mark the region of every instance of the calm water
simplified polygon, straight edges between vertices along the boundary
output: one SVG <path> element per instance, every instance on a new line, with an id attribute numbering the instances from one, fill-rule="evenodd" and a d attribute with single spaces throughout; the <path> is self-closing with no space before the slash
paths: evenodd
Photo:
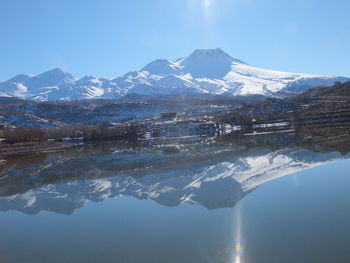
<path id="1" fill-rule="evenodd" d="M 282 135 L 270 137 L 261 137 L 224 141 L 181 142 L 175 145 L 95 145 L 58 152 L 11 158 L 3 164 L 0 177 L 0 262 L 122 262 L 176 263 L 181 262 L 246 263 L 317 262 L 350 262 L 349 246 L 350 242 L 350 173 L 350 156 L 345 150 L 348 141 L 321 140 L 299 142 L 295 135 Z"/>

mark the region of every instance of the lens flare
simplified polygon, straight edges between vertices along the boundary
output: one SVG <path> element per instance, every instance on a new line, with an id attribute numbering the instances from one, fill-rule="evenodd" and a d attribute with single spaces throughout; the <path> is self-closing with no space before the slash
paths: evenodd
<path id="1" fill-rule="evenodd" d="M 205 10 L 209 9 L 211 6 L 211 0 L 204 0 L 204 2 L 203 6 Z"/>

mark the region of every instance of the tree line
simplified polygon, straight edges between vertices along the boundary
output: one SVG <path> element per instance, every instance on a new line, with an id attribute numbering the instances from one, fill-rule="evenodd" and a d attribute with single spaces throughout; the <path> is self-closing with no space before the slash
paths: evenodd
<path id="1" fill-rule="evenodd" d="M 137 140 L 139 137 L 140 129 L 138 123 L 132 123 L 117 127 L 111 127 L 106 123 L 101 123 L 94 126 L 83 125 L 73 126 L 66 126 L 54 128 L 29 128 L 25 127 L 7 128 L 0 130 L 0 135 L 5 143 L 9 144 L 37 142 L 46 142 L 50 139 L 59 141 L 65 138 L 80 139 L 84 141 L 116 140 Z"/>

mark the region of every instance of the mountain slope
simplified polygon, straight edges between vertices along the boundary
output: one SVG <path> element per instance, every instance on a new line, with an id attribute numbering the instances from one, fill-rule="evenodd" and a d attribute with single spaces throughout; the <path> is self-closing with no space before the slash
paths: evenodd
<path id="1" fill-rule="evenodd" d="M 337 81 L 344 82 L 350 80 L 349 78 L 324 76 L 282 72 L 262 69 L 254 67 L 232 57 L 220 49 L 210 49 L 208 50 L 196 50 L 187 57 L 179 59 L 173 62 L 165 59 L 159 59 L 150 63 L 139 71 L 130 72 L 121 77 L 113 78 L 106 78 L 84 77 L 78 80 L 72 75 L 57 68 L 35 76 L 20 74 L 4 82 L 0 82 L 0 96 L 16 97 L 41 101 L 69 101 L 85 99 L 104 98 L 118 99 L 131 94 L 138 94 L 155 96 L 160 95 L 166 95 L 221 94 L 236 96 L 261 95 L 271 97 L 289 97 L 300 93 L 315 86 L 328 86 Z"/>
<path id="2" fill-rule="evenodd" d="M 330 121 L 350 119 L 350 81 L 343 83 L 336 83 L 332 86 L 324 87 L 312 88 L 294 97 L 285 99 L 274 99 L 270 98 L 260 103 L 254 105 L 250 105 L 226 114 L 225 118 L 231 123 L 233 118 L 239 116 L 243 116 L 256 119 L 261 121 L 265 121 L 281 119 L 287 119 L 301 121 L 305 121 L 310 120 L 315 121 L 324 119 Z"/>

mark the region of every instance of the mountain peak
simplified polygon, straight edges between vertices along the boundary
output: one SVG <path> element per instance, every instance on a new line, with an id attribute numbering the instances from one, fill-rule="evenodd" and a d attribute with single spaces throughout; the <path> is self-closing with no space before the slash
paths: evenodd
<path id="1" fill-rule="evenodd" d="M 186 95 L 196 93 L 222 95 L 227 94 L 237 96 L 260 95 L 272 97 L 292 96 L 300 93 L 311 87 L 320 86 L 331 86 L 335 81 L 346 82 L 350 78 L 332 77 L 274 71 L 257 68 L 249 65 L 233 57 L 218 47 L 214 49 L 196 49 L 189 56 L 173 61 L 165 59 L 158 59 L 148 64 L 139 71 L 133 71 L 116 78 L 96 78 L 88 76 L 78 79 L 60 68 L 55 68 L 38 75 L 18 75 L 4 82 L 0 82 L 0 93 L 6 96 L 18 96 L 25 99 L 46 100 L 75 100 L 79 98 L 113 98 L 118 99 L 130 94 L 138 94 L 152 96 L 182 94 Z"/>
<path id="2" fill-rule="evenodd" d="M 234 58 L 230 55 L 224 51 L 220 48 L 215 48 L 217 49 L 197 49 L 187 58 L 198 59 L 205 57 L 213 59 L 224 59 L 229 60 L 235 63 L 246 64 L 246 63 L 240 60 Z"/>
<path id="3" fill-rule="evenodd" d="M 197 58 L 200 57 L 217 57 L 215 58 L 223 57 L 233 59 L 232 57 L 221 49 L 219 48 L 215 48 L 217 49 L 198 49 L 194 50 L 194 51 L 189 57 Z"/>
<path id="4" fill-rule="evenodd" d="M 152 74 L 161 75 L 165 75 L 172 74 L 176 75 L 180 73 L 181 72 L 181 68 L 176 64 L 168 60 L 164 59 L 158 59 L 146 65 L 141 71 L 146 71 Z"/>
<path id="5" fill-rule="evenodd" d="M 54 68 L 54 69 L 47 71 L 36 76 L 38 78 L 47 78 L 59 80 L 65 80 L 70 82 L 76 80 L 74 76 L 71 74 L 62 70 L 63 69 L 58 68 Z"/>
<path id="6" fill-rule="evenodd" d="M 59 72 L 64 73 L 64 71 L 60 68 L 57 67 L 51 70 L 51 71 L 55 72 Z"/>
<path id="7" fill-rule="evenodd" d="M 185 73 L 189 73 L 195 78 L 209 78 L 220 79 L 225 77 L 228 72 L 230 72 L 231 68 L 234 63 L 246 64 L 239 60 L 235 59 L 220 48 L 214 49 L 198 49 L 194 51 L 191 55 L 183 59 L 177 61 L 178 64 L 183 67 Z"/>
<path id="8" fill-rule="evenodd" d="M 59 86 L 63 84 L 71 84 L 75 82 L 76 80 L 74 76 L 69 73 L 63 71 L 63 70 L 59 68 L 55 68 L 53 69 L 45 72 L 38 75 L 34 76 L 26 81 L 24 84 L 28 87 L 29 92 L 33 93 L 38 91 L 45 87 L 50 87 Z"/>
<path id="9" fill-rule="evenodd" d="M 63 75 L 67 73 L 65 72 L 60 68 L 55 68 L 53 69 L 52 69 L 43 73 L 39 74 L 42 75 L 46 75 L 50 74 L 55 75 Z"/>

